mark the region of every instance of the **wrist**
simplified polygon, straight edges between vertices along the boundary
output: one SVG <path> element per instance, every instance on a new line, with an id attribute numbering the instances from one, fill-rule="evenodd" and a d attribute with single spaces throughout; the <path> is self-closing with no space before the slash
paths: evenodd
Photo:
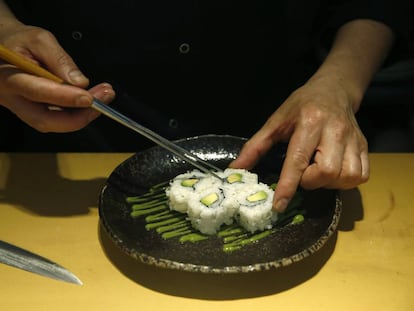
<path id="1" fill-rule="evenodd" d="M 366 86 L 356 82 L 345 73 L 341 69 L 341 68 L 332 64 L 325 64 L 309 79 L 308 83 L 317 84 L 316 89 L 321 89 L 330 90 L 336 93 L 341 97 L 345 97 L 348 99 L 342 103 L 347 103 L 350 109 L 355 113 L 358 111 L 359 107 L 364 95 L 366 88 Z"/>
<path id="2" fill-rule="evenodd" d="M 2 1 L 0 0 L 0 32 L 5 32 L 9 30 L 9 29 L 13 29 L 14 27 L 23 25 L 16 17 L 6 4 Z"/>

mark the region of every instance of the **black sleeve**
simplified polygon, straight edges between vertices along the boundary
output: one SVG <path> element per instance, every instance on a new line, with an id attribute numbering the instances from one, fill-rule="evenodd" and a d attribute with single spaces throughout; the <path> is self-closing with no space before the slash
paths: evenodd
<path id="1" fill-rule="evenodd" d="M 350 21 L 357 19 L 371 19 L 383 23 L 391 28 L 395 36 L 395 42 L 392 54 L 400 54 L 405 52 L 408 48 L 413 28 L 413 23 L 414 9 L 412 0 L 353 0 L 349 1 L 341 0 L 339 1 L 324 1 L 321 12 L 319 16 L 318 21 L 320 32 L 320 38 L 323 45 L 328 48 L 331 43 L 336 32 L 341 26 Z"/>
<path id="2" fill-rule="evenodd" d="M 412 6 L 413 1 L 407 0 L 361 0 L 345 1 L 324 1 L 327 3 L 331 3 L 326 5 L 329 11 L 330 16 L 328 16 L 329 24 L 334 27 L 338 27 L 351 20 L 358 19 L 372 19 L 384 23 L 397 32 L 402 31 L 408 27 L 411 19 L 413 7 Z"/>

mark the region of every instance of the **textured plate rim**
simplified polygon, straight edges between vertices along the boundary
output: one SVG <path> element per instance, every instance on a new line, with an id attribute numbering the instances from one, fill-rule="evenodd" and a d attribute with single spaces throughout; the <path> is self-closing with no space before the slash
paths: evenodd
<path id="1" fill-rule="evenodd" d="M 293 255 L 272 261 L 247 265 L 221 267 L 221 268 L 205 265 L 199 265 L 179 262 L 167 259 L 157 258 L 142 252 L 134 252 L 129 249 L 122 249 L 118 244 L 122 244 L 122 240 L 112 231 L 104 219 L 100 218 L 103 225 L 104 231 L 109 235 L 116 246 L 128 255 L 135 259 L 140 261 L 145 264 L 152 265 L 161 268 L 186 271 L 189 272 L 196 272 L 216 274 L 231 273 L 243 273 L 268 270 L 275 268 L 285 267 L 300 261 L 309 256 L 315 253 L 321 249 L 335 232 L 338 226 L 342 209 L 342 202 L 337 193 L 335 196 L 335 207 L 332 220 L 325 232 L 313 244 L 301 251 Z M 107 185 L 106 184 L 101 192 L 105 191 Z"/>
<path id="2" fill-rule="evenodd" d="M 107 181 L 101 190 L 99 197 L 99 209 L 100 221 L 105 232 L 119 249 L 124 253 L 137 260 L 143 263 L 161 268 L 185 271 L 190 272 L 195 272 L 219 274 L 228 273 L 242 273 L 267 270 L 275 268 L 285 267 L 302 260 L 320 250 L 336 231 L 339 224 L 340 217 L 342 210 L 342 202 L 337 192 L 335 195 L 335 207 L 332 214 L 332 218 L 328 226 L 315 242 L 302 250 L 292 255 L 265 262 L 261 262 L 245 265 L 217 267 L 210 265 L 206 265 L 186 263 L 163 258 L 158 258 L 143 252 L 133 250 L 128 247 L 124 248 L 120 246 L 125 244 L 102 216 L 102 212 L 101 208 L 105 192 L 109 185 Z M 195 137 L 185 138 L 177 141 L 185 141 L 198 138 L 217 136 L 217 135 L 205 135 Z M 237 138 L 243 140 L 244 138 L 228 135 L 218 135 L 221 137 Z M 121 165 L 136 155 L 133 155 L 120 164 Z"/>

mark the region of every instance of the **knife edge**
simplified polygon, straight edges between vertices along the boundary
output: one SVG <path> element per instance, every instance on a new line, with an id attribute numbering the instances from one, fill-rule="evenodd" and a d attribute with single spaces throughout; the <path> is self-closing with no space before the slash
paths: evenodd
<path id="1" fill-rule="evenodd" d="M 42 256 L 41 256 L 22 248 L 0 240 L 0 262 L 19 269 L 34 273 L 54 279 L 71 283 L 82 285 L 82 281 L 75 275 L 67 269 L 60 265 Z"/>

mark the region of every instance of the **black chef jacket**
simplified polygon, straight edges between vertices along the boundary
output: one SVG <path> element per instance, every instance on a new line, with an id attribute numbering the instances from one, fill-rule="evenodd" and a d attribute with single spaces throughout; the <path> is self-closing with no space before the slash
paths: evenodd
<path id="1" fill-rule="evenodd" d="M 168 1 L 164 0 L 138 1 L 127 0 L 107 1 L 49 1 L 13 0 L 8 3 L 18 18 L 26 24 L 39 26 L 51 31 L 91 81 L 91 85 L 105 81 L 112 83 L 117 93 L 117 99 L 111 105 L 131 118 L 170 139 L 206 134 L 227 134 L 250 137 L 293 90 L 305 82 L 317 67 L 314 52 L 319 45 L 328 44 L 335 30 L 346 21 L 357 18 L 369 18 L 385 22 L 399 34 L 405 27 L 405 1 L 329 1 L 289 0 L 275 1 L 257 0 L 253 1 L 197 0 Z M 40 134 L 22 123 L 18 128 L 24 140 L 15 149 L 34 151 L 137 151 L 154 144 L 147 139 L 105 117 L 101 116 L 84 129 L 73 133 L 61 134 Z"/>

